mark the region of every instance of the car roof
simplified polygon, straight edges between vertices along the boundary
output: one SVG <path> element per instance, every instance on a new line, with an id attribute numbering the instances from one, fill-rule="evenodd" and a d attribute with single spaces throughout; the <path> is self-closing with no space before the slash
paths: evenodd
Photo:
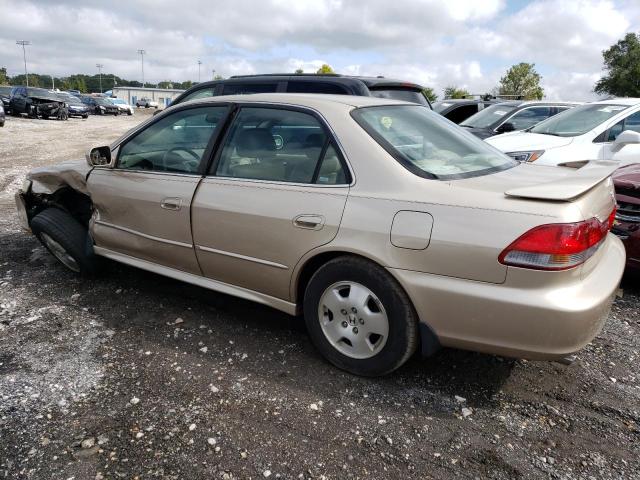
<path id="1" fill-rule="evenodd" d="M 608 99 L 590 103 L 597 104 L 614 104 L 627 105 L 632 106 L 640 104 L 640 98 L 626 97 L 616 97 Z"/>
<path id="2" fill-rule="evenodd" d="M 303 106 L 315 108 L 324 105 L 336 105 L 338 104 L 351 107 L 359 107 L 383 105 L 398 105 L 423 106 L 414 103 L 396 100 L 364 96 L 300 93 L 261 93 L 257 94 L 251 94 L 219 96 L 191 100 L 180 104 L 191 104 L 222 103 L 227 102 L 248 103 L 252 102 L 261 103 L 276 103 Z"/>
<path id="3" fill-rule="evenodd" d="M 310 80 L 318 81 L 320 79 L 326 80 L 330 79 L 342 83 L 346 83 L 356 81 L 360 81 L 368 87 L 396 86 L 402 86 L 410 88 L 417 88 L 422 89 L 422 86 L 413 82 L 389 78 L 382 76 L 355 76 L 336 74 L 295 73 L 290 74 L 284 73 L 272 73 L 274 74 L 240 75 L 232 76 L 228 79 L 224 79 L 207 82 L 208 83 L 234 83 L 238 81 L 255 80 L 262 80 L 269 79 L 273 81 Z"/>

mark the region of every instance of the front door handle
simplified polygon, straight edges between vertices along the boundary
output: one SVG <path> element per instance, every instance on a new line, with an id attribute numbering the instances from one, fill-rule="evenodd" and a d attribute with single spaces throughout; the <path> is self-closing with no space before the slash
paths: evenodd
<path id="1" fill-rule="evenodd" d="M 293 223 L 295 227 L 314 230 L 320 230 L 324 225 L 325 220 L 323 216 L 320 215 L 304 214 L 298 216 L 293 219 Z"/>
<path id="2" fill-rule="evenodd" d="M 173 210 L 176 211 L 181 209 L 182 202 L 182 198 L 171 197 L 170 198 L 166 198 L 161 201 L 161 208 L 169 210 Z"/>

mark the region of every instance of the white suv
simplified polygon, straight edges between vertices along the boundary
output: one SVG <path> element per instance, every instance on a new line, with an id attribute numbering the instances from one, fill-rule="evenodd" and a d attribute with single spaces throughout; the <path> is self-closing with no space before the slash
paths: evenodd
<path id="1" fill-rule="evenodd" d="M 136 101 L 136 107 L 141 108 L 139 107 L 151 108 L 149 107 L 155 108 L 157 109 L 159 105 L 158 106 L 158 102 L 146 98 L 142 98 Z"/>
<path id="2" fill-rule="evenodd" d="M 556 165 L 587 160 L 611 160 L 620 162 L 620 166 L 640 162 L 640 98 L 616 98 L 582 105 L 554 116 L 522 132 L 507 133 L 489 138 L 487 142 L 517 160 L 546 165 Z"/>

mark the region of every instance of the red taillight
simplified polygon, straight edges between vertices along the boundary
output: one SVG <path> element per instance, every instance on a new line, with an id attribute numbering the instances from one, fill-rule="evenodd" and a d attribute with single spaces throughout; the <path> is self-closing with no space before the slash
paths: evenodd
<path id="1" fill-rule="evenodd" d="M 616 210 L 615 207 L 606 221 L 602 223 L 596 218 L 574 223 L 540 225 L 530 230 L 517 239 L 500 254 L 499 261 L 506 265 L 543 270 L 565 270 L 581 264 L 593 255 L 613 224 Z"/>

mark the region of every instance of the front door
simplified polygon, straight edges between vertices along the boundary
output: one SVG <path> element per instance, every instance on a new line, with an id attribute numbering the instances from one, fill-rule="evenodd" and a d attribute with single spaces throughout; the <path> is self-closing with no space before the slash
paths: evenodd
<path id="1" fill-rule="evenodd" d="M 195 274 L 200 273 L 192 243 L 190 214 L 191 202 L 196 188 L 202 177 L 203 167 L 210 155 L 212 141 L 227 111 L 227 106 L 209 106 L 183 109 L 161 118 L 135 134 L 118 147 L 115 168 L 95 168 L 88 178 L 88 186 L 95 209 L 91 227 L 91 233 L 96 245 L 108 250 Z"/>
<path id="2" fill-rule="evenodd" d="M 258 107 L 241 107 L 227 134 L 210 174 L 202 182 L 193 201 L 192 212 L 194 243 L 198 259 L 204 275 L 216 280 L 287 300 L 293 268 L 306 252 L 331 241 L 337 233 L 349 190 L 350 177 L 343 158 L 322 122 L 309 112 L 268 106 Z"/>

